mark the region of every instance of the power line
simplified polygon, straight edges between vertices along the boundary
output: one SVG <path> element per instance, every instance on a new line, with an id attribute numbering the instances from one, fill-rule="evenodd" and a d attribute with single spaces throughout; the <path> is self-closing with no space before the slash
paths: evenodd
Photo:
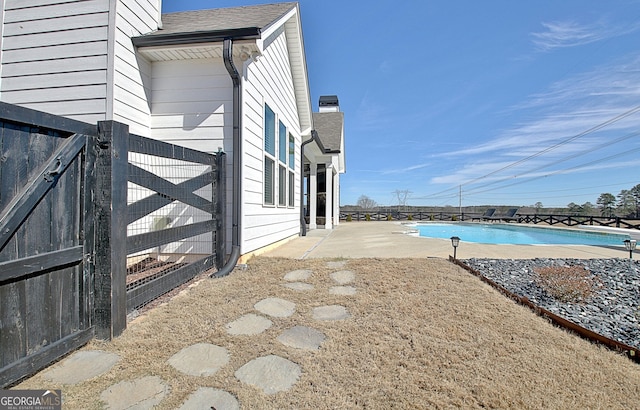
<path id="1" fill-rule="evenodd" d="M 437 198 L 443 194 L 456 190 L 461 186 L 469 185 L 505 170 L 509 169 L 533 159 L 567 144 L 592 133 L 600 130 L 623 119 L 632 115 L 640 110 L 640 105 L 575 135 L 570 137 L 542 150 L 494 171 L 474 179 L 425 197 L 417 197 L 414 199 L 433 199 Z M 537 170 L 542 169 L 547 167 L 587 153 L 592 152 L 605 147 L 611 145 L 611 141 L 607 144 L 602 144 L 591 151 L 587 150 L 580 154 L 554 162 L 556 163 L 547 164 L 536 169 Z M 627 139 L 640 134 L 640 133 L 633 133 L 616 139 L 614 143 Z M 505 181 L 504 179 L 489 182 L 481 187 L 488 186 Z M 511 176 L 506 179 L 514 178 Z"/>
<path id="2" fill-rule="evenodd" d="M 475 182 L 516 166 L 556 149 L 580 138 L 597 131 L 623 119 L 639 111 L 640 111 L 640 105 L 639 105 L 621 114 L 578 134 L 561 141 L 536 153 L 510 164 L 490 173 L 472 180 L 460 185 L 469 185 Z"/>

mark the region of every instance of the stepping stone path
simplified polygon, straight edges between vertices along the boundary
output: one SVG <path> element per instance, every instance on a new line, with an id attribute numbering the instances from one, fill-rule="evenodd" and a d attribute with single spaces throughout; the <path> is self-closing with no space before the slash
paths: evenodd
<path id="1" fill-rule="evenodd" d="M 180 351 L 172 356 L 168 361 L 171 366 L 185 374 L 195 376 L 213 376 L 218 370 L 229 362 L 229 355 L 226 348 L 206 343 L 199 343 L 184 348 Z"/>
<path id="2" fill-rule="evenodd" d="M 261 333 L 271 327 L 273 323 L 271 320 L 255 314 L 246 314 L 235 321 L 228 324 L 227 327 L 227 333 L 234 335 L 256 335 Z"/>
<path id="3" fill-rule="evenodd" d="M 117 354 L 96 350 L 94 351 L 78 351 L 70 356 L 58 365 L 45 372 L 42 376 L 47 380 L 57 383 L 72 385 L 91 379 L 107 372 L 121 359 Z"/>
<path id="4" fill-rule="evenodd" d="M 284 286 L 291 289 L 299 291 L 306 291 L 313 290 L 314 286 L 313 285 L 301 282 L 290 282 L 292 283 L 287 283 L 282 286 Z"/>
<path id="5" fill-rule="evenodd" d="M 303 281 L 308 279 L 312 276 L 312 272 L 313 271 L 304 269 L 305 270 L 298 270 L 292 271 L 284 275 L 284 280 L 289 281 Z"/>
<path id="6" fill-rule="evenodd" d="M 238 369 L 235 373 L 237 379 L 247 384 L 253 385 L 261 389 L 267 394 L 274 394 L 281 391 L 285 391 L 292 387 L 301 374 L 301 368 L 297 364 L 274 354 L 254 359 Z"/>
<path id="7" fill-rule="evenodd" d="M 310 350 L 318 350 L 320 346 L 325 339 L 325 335 L 321 332 L 312 328 L 303 326 L 296 326 L 283 332 L 277 339 L 279 341 L 285 345 L 299 349 Z"/>
<path id="8" fill-rule="evenodd" d="M 240 408 L 238 401 L 233 395 L 225 391 L 213 388 L 205 387 L 201 387 L 194 393 L 190 395 L 186 402 L 179 407 L 178 410 L 193 410 L 210 409 L 239 410 Z"/>
<path id="9" fill-rule="evenodd" d="M 260 301 L 253 306 L 259 311 L 270 316 L 279 318 L 292 316 L 295 311 L 295 303 L 278 298 L 268 298 Z"/>
<path id="10" fill-rule="evenodd" d="M 355 273 L 352 271 L 347 270 L 343 270 L 337 272 L 331 273 L 330 277 L 336 282 L 341 285 L 344 285 L 352 282 L 355 278 Z"/>
<path id="11" fill-rule="evenodd" d="M 312 317 L 317 320 L 329 321 L 338 320 L 342 320 L 350 317 L 351 315 L 344 306 L 336 305 L 331 305 L 329 306 L 323 306 L 314 308 L 312 313 Z"/>
<path id="12" fill-rule="evenodd" d="M 103 391 L 100 398 L 103 402 L 107 403 L 107 408 L 111 410 L 137 409 L 141 410 L 146 409 L 150 409 L 161 402 L 163 398 L 167 396 L 170 390 L 168 385 L 158 376 L 147 376 L 130 381 L 123 381 L 116 384 Z"/>
<path id="13" fill-rule="evenodd" d="M 351 286 L 334 286 L 329 289 L 329 293 L 331 294 L 347 296 L 352 296 L 356 294 L 357 292 L 356 288 L 355 288 Z"/>
<path id="14" fill-rule="evenodd" d="M 301 366 L 285 358 L 274 354 L 253 359 L 236 370 L 234 374 L 239 381 L 257 388 L 269 395 L 288 390 L 296 383 L 302 373 Z M 170 392 L 170 386 L 158 376 L 148 376 L 115 384 L 103 391 L 100 397 L 108 409 L 149 409 L 160 403 Z M 74 354 L 44 374 L 45 379 L 64 384 L 75 384 L 98 376 L 110 370 L 120 359 L 119 355 L 98 351 L 82 351 Z M 200 377 L 212 376 L 229 363 L 230 357 L 226 348 L 207 343 L 198 343 L 181 349 L 168 360 L 168 364 L 184 374 Z M 192 393 L 178 410 L 201 409 L 239 409 L 240 405 L 236 397 L 225 391 L 209 387 L 201 387 Z M 294 326 L 282 332 L 276 339 L 287 347 L 309 351 L 318 351 L 327 337 L 320 331 L 308 326 Z M 263 333 L 273 325 L 272 319 L 253 313 L 248 313 L 225 325 L 227 333 L 234 336 L 250 336 Z M 280 298 L 266 298 L 255 303 L 254 308 L 259 312 L 276 320 L 292 316 L 296 310 L 296 303 Z M 357 294 L 357 288 L 347 285 L 355 281 L 355 272 L 348 270 L 339 270 L 330 274 L 330 278 L 337 284 L 328 289 L 329 294 L 351 296 Z M 309 313 L 316 321 L 336 321 L 352 317 L 345 306 L 338 305 L 317 306 Z M 298 291 L 312 291 L 315 287 L 306 281 L 314 275 L 311 270 L 301 269 L 285 273 L 283 286 Z M 329 261 L 326 266 L 331 269 L 344 269 L 347 261 Z"/>

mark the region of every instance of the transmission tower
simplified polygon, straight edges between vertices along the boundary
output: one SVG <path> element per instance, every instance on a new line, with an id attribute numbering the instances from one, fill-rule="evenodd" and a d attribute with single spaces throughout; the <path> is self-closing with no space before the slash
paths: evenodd
<path id="1" fill-rule="evenodd" d="M 412 192 L 408 190 L 397 190 L 393 192 L 396 195 L 398 203 L 398 208 L 402 207 L 403 209 L 402 210 L 406 212 L 407 210 L 406 208 L 409 197 Z"/>

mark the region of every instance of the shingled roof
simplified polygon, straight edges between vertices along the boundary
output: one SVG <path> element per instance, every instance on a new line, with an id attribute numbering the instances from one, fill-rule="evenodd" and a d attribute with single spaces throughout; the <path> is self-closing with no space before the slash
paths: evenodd
<path id="1" fill-rule="evenodd" d="M 322 145 L 327 151 L 339 153 L 342 147 L 344 116 L 343 112 L 324 112 L 322 113 L 313 113 L 314 126 Z"/>
<path id="2" fill-rule="evenodd" d="M 273 23 L 297 5 L 293 2 L 228 8 L 210 9 L 162 14 L 162 29 L 148 35 L 153 36 L 168 34 L 204 32 L 232 30 L 246 28 L 257 28 L 261 30 L 267 29 Z"/>
<path id="3" fill-rule="evenodd" d="M 184 44 L 204 43 L 220 41 L 227 37 L 232 37 L 237 40 L 246 39 L 256 39 L 261 37 L 262 31 L 266 30 L 282 17 L 298 5 L 294 2 L 214 9 L 199 10 L 162 14 L 162 27 L 155 31 L 133 38 L 133 42 L 137 47 L 159 46 L 166 46 Z"/>

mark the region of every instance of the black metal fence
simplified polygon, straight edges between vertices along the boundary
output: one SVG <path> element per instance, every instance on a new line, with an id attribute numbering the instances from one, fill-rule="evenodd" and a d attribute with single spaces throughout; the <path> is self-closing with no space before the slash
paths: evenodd
<path id="1" fill-rule="evenodd" d="M 0 389 L 40 369 L 95 337 L 109 339 L 120 334 L 126 327 L 127 313 L 212 267 L 221 267 L 224 256 L 224 154 L 212 155 L 129 134 L 127 126 L 111 121 L 91 125 L 0 102 Z"/>

